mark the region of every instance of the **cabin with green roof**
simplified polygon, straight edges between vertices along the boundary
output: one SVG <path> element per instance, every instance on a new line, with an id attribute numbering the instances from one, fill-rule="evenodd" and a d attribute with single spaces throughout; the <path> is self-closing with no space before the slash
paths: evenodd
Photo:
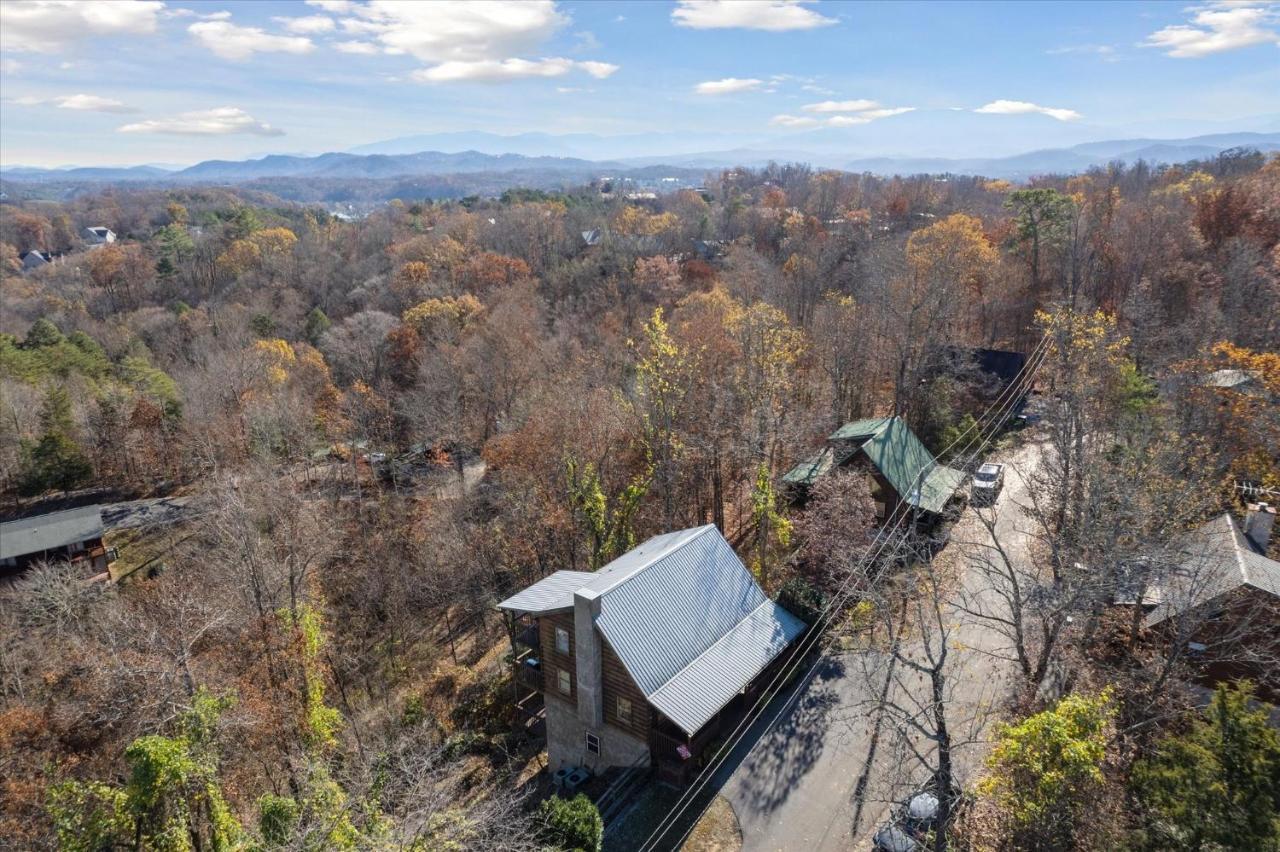
<path id="1" fill-rule="evenodd" d="M 882 518 L 890 515 L 900 502 L 933 514 L 940 514 L 965 477 L 964 472 L 939 463 L 899 416 L 860 419 L 846 424 L 829 436 L 827 445 L 818 452 L 796 465 L 782 477 L 783 486 L 795 501 L 803 501 L 817 481 L 835 468 L 853 466 L 863 467 L 876 483 L 872 493 Z"/>

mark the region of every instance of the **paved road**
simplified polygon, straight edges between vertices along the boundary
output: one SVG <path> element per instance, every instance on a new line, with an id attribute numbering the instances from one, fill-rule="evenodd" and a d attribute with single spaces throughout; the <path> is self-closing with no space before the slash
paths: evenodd
<path id="1" fill-rule="evenodd" d="M 890 655 L 861 652 L 830 658 L 791 695 L 776 700 L 751 735 L 714 781 L 736 812 L 743 834 L 745 852 L 818 852 L 869 848 L 871 836 L 887 815 L 891 804 L 928 775 L 907 752 L 891 721 L 871 711 L 886 688 L 899 705 L 908 705 L 928 695 L 924 678 L 897 666 L 888 680 Z M 985 738 L 992 718 L 990 711 L 1007 694 L 1017 668 L 991 655 L 1007 650 L 1008 640 L 988 622 L 961 611 L 1000 612 L 1004 602 L 992 593 L 973 555 L 976 543 L 990 543 L 990 537 L 970 508 L 953 529 L 952 542 L 936 564 L 953 563 L 960 580 L 954 592 L 955 605 L 945 607 L 949 637 L 951 682 L 949 712 L 954 740 L 973 740 L 954 747 L 956 773 L 962 784 L 973 780 L 986 752 Z M 1008 456 L 1005 488 L 993 510 L 996 533 L 1016 563 L 1027 564 L 1029 539 L 1021 508 L 1029 503 L 1025 478 L 1038 459 L 1038 450 L 1026 446 Z M 902 645 L 909 655 L 917 653 L 918 640 L 908 637 Z M 779 714 L 778 724 L 765 731 L 765 723 Z M 862 797 L 855 795 L 861 779 Z"/>

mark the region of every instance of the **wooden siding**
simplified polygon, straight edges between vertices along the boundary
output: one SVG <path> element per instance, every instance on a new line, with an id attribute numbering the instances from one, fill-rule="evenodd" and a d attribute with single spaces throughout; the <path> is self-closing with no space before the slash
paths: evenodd
<path id="1" fill-rule="evenodd" d="M 644 694 L 634 682 L 607 641 L 597 632 L 598 637 L 602 643 L 603 716 L 606 723 L 622 730 L 647 742 L 652 720 L 652 710 Z M 619 719 L 617 712 L 617 700 L 621 697 L 631 701 L 631 718 L 626 721 Z"/>
<path id="2" fill-rule="evenodd" d="M 574 639 L 574 618 L 572 612 L 550 614 L 540 618 L 541 659 L 543 675 L 544 691 L 569 702 L 575 706 L 577 701 L 575 644 Z M 555 627 L 560 627 L 568 632 L 570 643 L 570 653 L 566 655 L 557 651 L 555 643 Z M 559 689 L 559 668 L 568 671 L 570 675 L 570 692 L 568 696 Z"/>

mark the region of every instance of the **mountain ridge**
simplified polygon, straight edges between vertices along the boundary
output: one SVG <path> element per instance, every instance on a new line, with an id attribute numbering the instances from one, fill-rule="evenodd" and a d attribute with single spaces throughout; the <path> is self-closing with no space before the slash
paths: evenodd
<path id="1" fill-rule="evenodd" d="M 660 168 L 713 170 L 738 166 L 760 166 L 770 162 L 807 162 L 817 167 L 883 174 L 950 173 L 1021 179 L 1038 174 L 1078 172 L 1116 160 L 1169 164 L 1209 158 L 1232 148 L 1252 148 L 1264 153 L 1280 151 L 1280 133 L 1245 132 L 1212 134 L 1178 139 L 1139 138 L 1088 142 L 1064 148 L 1038 149 L 1008 156 L 967 158 L 867 156 L 851 158 L 847 152 L 815 152 L 783 148 L 757 149 L 741 146 L 726 150 L 600 160 L 547 154 L 489 153 L 472 149 L 455 152 L 429 150 L 400 154 L 330 152 L 314 156 L 272 155 L 246 160 L 207 160 L 173 172 L 152 166 L 118 168 L 95 167 L 44 169 L 15 166 L 0 170 L 0 176 L 8 180 L 46 181 L 199 183 L 204 182 L 239 183 L 266 178 L 376 179 L 435 175 L 541 171 L 571 177 L 606 176 L 631 170 Z"/>

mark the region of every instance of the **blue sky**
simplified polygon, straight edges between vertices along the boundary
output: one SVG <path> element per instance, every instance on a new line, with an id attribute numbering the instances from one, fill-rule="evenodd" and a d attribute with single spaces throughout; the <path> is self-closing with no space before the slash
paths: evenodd
<path id="1" fill-rule="evenodd" d="M 312 2 L 190 2 L 153 0 L 20 2 L 0 3 L 0 157 L 5 165 L 184 163 L 278 152 L 318 153 L 411 134 L 456 131 L 685 135 L 691 151 L 713 144 L 787 144 L 821 130 L 861 154 L 1007 153 L 1082 141 L 1140 135 L 1169 137 L 1230 130 L 1280 130 L 1280 5 L 1268 2 L 904 3 L 793 2 L 789 0 L 685 0 L 681 2 L 383 2 L 379 0 L 316 0 Z"/>

